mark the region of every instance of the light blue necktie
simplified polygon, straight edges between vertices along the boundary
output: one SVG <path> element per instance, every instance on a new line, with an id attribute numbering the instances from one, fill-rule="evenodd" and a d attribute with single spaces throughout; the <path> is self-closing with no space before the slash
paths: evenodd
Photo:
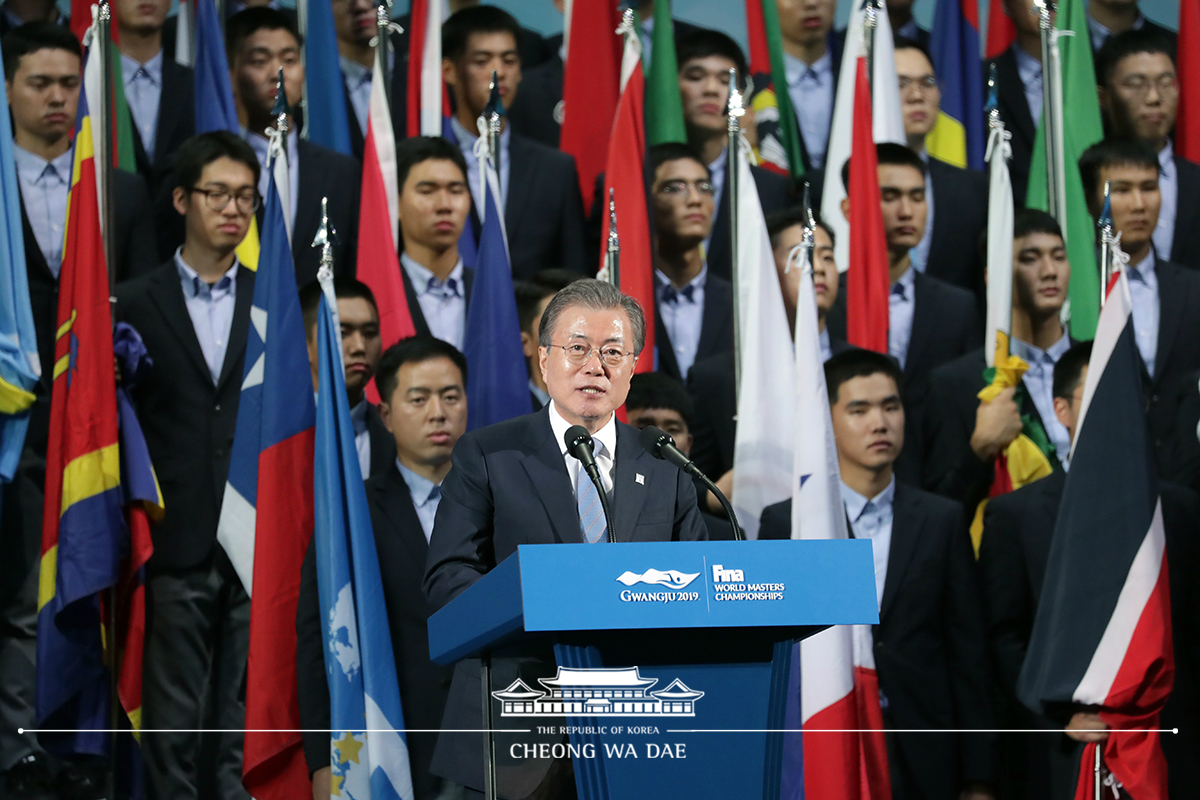
<path id="1" fill-rule="evenodd" d="M 603 510 L 597 489 L 585 470 L 581 465 L 578 473 L 576 487 L 577 508 L 579 514 L 581 531 L 584 542 L 589 543 L 595 543 L 606 539 L 606 528 Z M 599 455 L 604 447 L 596 441 L 596 455 Z"/>

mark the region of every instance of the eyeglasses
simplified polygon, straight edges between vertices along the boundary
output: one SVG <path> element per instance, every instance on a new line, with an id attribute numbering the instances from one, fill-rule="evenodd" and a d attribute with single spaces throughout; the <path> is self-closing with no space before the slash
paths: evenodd
<path id="1" fill-rule="evenodd" d="M 687 194 L 690 188 L 694 187 L 699 194 L 711 197 L 715 196 L 716 188 L 714 184 L 709 181 L 705 180 L 690 182 L 681 179 L 664 182 L 659 189 L 660 193 L 666 195 L 682 195 Z"/>
<path id="2" fill-rule="evenodd" d="M 249 190 L 233 194 L 226 188 L 210 189 L 205 189 L 198 187 L 191 187 L 191 191 L 204 195 L 207 207 L 214 211 L 223 211 L 231 199 L 235 199 L 238 210 L 246 214 L 254 213 L 258 209 L 261 202 L 261 198 L 256 190 Z"/>
<path id="3" fill-rule="evenodd" d="M 1141 75 L 1136 75 L 1123 79 L 1119 84 L 1122 89 L 1137 96 L 1146 96 L 1152 84 L 1160 94 L 1172 93 L 1178 91 L 1178 84 L 1177 77 L 1172 74 L 1163 74 L 1154 79 Z"/>
<path id="4" fill-rule="evenodd" d="M 904 93 L 909 87 L 915 87 L 919 89 L 923 92 L 928 91 L 932 91 L 938 88 L 938 83 L 935 76 L 929 74 L 916 78 L 912 78 L 904 76 L 898 78 L 898 84 L 900 93 Z"/>
<path id="5" fill-rule="evenodd" d="M 581 343 L 573 343 L 565 345 L 552 345 L 548 346 L 562 349 L 570 363 L 576 366 L 582 366 L 588 363 L 594 354 L 598 354 L 601 361 L 607 366 L 616 368 L 624 365 L 632 353 L 614 345 L 607 345 L 597 348 L 593 348 Z"/>

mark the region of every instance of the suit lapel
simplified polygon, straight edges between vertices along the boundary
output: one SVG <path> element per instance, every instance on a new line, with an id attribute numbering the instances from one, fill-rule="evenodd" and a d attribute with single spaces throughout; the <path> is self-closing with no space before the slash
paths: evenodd
<path id="1" fill-rule="evenodd" d="M 167 327 L 175 333 L 192 361 L 207 381 L 211 382 L 212 378 L 187 309 L 174 261 L 168 262 L 169 268 L 160 269 L 153 278 L 149 293 L 162 315 Z"/>
<path id="2" fill-rule="evenodd" d="M 295 261 L 300 261 L 300 255 L 312 251 L 312 237 L 303 234 L 309 231 L 316 231 L 320 223 L 322 189 L 326 185 L 325 176 L 326 164 L 312 151 L 310 143 L 301 139 L 297 142 L 298 170 L 298 181 L 296 205 L 296 216 L 293 223 L 293 249 Z M 343 236 L 352 234 L 339 232 Z"/>
<path id="3" fill-rule="evenodd" d="M 721 339 L 724 332 L 730 325 L 730 318 L 732 314 L 732 293 L 727 285 L 710 275 L 706 282 L 701 332 L 697 350 L 696 361 L 700 360 L 720 350 L 722 344 Z"/>
<path id="4" fill-rule="evenodd" d="M 1195 234 L 1200 224 L 1200 197 L 1197 196 L 1200 186 L 1192 180 L 1194 165 L 1177 156 L 1174 158 L 1177 186 L 1177 201 L 1176 216 L 1171 253 L 1162 255 L 1173 261 L 1182 261 L 1181 243 L 1187 243 Z"/>
<path id="5" fill-rule="evenodd" d="M 374 485 L 374 501 L 392 523 L 393 537 L 401 542 L 410 555 L 414 564 L 424 565 L 428 551 L 428 545 L 407 484 L 394 463 L 386 473 L 386 481 Z M 376 530 L 375 534 L 377 538 L 386 532 Z"/>
<path id="6" fill-rule="evenodd" d="M 424 317 L 421 307 L 407 271 L 402 263 L 400 269 L 408 306 L 414 325 L 415 330 L 418 335 L 429 336 L 431 333 L 427 322 Z"/>
<path id="7" fill-rule="evenodd" d="M 946 174 L 937 159 L 930 157 L 927 162 L 930 182 L 933 198 L 934 220 L 953 218 L 956 198 L 952 197 L 954 182 L 940 179 Z M 941 250 L 945 247 L 945 243 L 950 227 L 944 224 L 939 226 L 935 224 L 932 231 L 927 266 L 939 263 Z"/>
<path id="8" fill-rule="evenodd" d="M 237 278 L 237 290 L 234 313 L 227 347 L 218 384 L 218 390 L 229 380 L 236 364 L 241 363 L 247 342 L 250 311 L 253 302 L 254 288 L 254 274 L 243 266 L 239 266 Z"/>
<path id="9" fill-rule="evenodd" d="M 897 483 L 893 504 L 893 520 L 886 576 L 880 612 L 881 621 L 894 602 L 906 570 L 916 552 L 925 523 L 925 514 L 920 507 L 919 501 L 909 496 L 903 484 Z"/>
<path id="10" fill-rule="evenodd" d="M 531 193 L 537 184 L 537 175 L 539 167 L 526 141 L 516 133 L 511 133 L 508 151 L 510 162 L 508 166 L 509 181 L 507 197 L 505 201 L 505 224 L 510 236 L 515 232 L 521 230 L 520 225 L 522 217 L 530 205 Z M 512 176 L 521 176 L 520 180 L 512 180 Z"/>
<path id="11" fill-rule="evenodd" d="M 927 342 L 934 333 L 934 315 L 923 313 L 925 305 L 929 304 L 933 298 L 928 297 L 930 285 L 922 273 L 918 272 L 914 274 L 913 290 L 914 294 L 912 328 L 905 360 L 904 377 L 907 378 L 914 374 L 919 366 L 920 358 L 926 350 Z"/>
<path id="12" fill-rule="evenodd" d="M 649 460 L 653 458 L 640 446 L 635 429 L 617 421 L 617 454 L 612 502 L 614 518 L 614 531 L 617 541 L 630 541 L 637 521 L 645 504 L 649 487 L 645 482 L 636 480 L 640 470 L 643 477 L 651 473 Z"/>
<path id="13" fill-rule="evenodd" d="M 657 370 L 676 378 L 680 377 L 681 373 L 674 353 L 674 349 L 667 329 L 662 320 L 657 300 L 656 299 L 654 312 L 655 318 L 655 347 L 658 359 Z"/>
<path id="14" fill-rule="evenodd" d="M 1036 133 L 1035 127 L 1024 92 L 1024 85 L 1021 80 L 1015 56 L 1010 48 L 996 58 L 998 91 L 1002 103 L 1009 111 L 1007 123 L 1024 139 L 1032 143 Z"/>
<path id="15" fill-rule="evenodd" d="M 1165 367 L 1168 362 L 1172 345 L 1176 337 L 1183 315 L 1192 299 L 1187 294 L 1186 287 L 1176 280 L 1175 266 L 1160 260 L 1156 266 L 1160 307 L 1159 329 L 1155 357 L 1155 384 L 1166 372 Z"/>
<path id="16" fill-rule="evenodd" d="M 42 273 L 42 277 L 56 284 L 57 280 L 50 269 L 40 248 L 28 217 L 22 195 L 18 192 L 21 214 L 23 232 L 26 254 L 27 270 L 31 265 L 36 272 Z"/>
<path id="17" fill-rule="evenodd" d="M 548 409 L 543 409 L 530 424 L 525 444 L 528 454 L 520 461 L 530 479 L 535 492 L 543 504 L 549 521 L 558 540 L 565 543 L 581 543 L 582 539 L 575 502 L 575 496 L 560 447 L 554 437 L 550 426 Z"/>

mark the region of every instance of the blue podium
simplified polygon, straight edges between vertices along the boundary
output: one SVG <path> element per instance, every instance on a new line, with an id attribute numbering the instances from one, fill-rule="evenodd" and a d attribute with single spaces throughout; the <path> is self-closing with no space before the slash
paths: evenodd
<path id="1" fill-rule="evenodd" d="M 786 540 L 746 542 L 656 542 L 604 545 L 525 545 L 428 620 L 431 658 L 442 664 L 527 645 L 552 644 L 557 667 L 554 676 L 490 687 L 492 714 L 513 728 L 542 736 L 539 744 L 509 743 L 504 758 L 572 757 L 580 800 L 623 800 L 627 798 L 779 798 L 786 693 L 793 643 L 831 625 L 878 623 L 871 542 L 864 540 L 820 541 Z"/>

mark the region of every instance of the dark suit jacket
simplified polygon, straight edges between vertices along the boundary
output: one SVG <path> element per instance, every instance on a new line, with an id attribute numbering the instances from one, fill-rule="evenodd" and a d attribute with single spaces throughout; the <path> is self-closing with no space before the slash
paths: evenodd
<path id="1" fill-rule="evenodd" d="M 181 144 L 196 133 L 194 90 L 194 72 L 192 68 L 179 65 L 174 61 L 174 31 L 170 36 L 171 56 L 167 54 L 165 45 L 168 40 L 164 32 L 161 98 L 155 138 L 155 151 L 153 161 L 146 153 L 136 125 L 132 125 L 136 161 L 138 170 L 145 180 L 151 197 L 157 198 L 163 183 L 172 170 L 174 156 Z"/>
<path id="2" fill-rule="evenodd" d="M 689 371 L 687 382 L 688 391 L 693 403 L 693 417 L 692 421 L 693 445 L 690 454 L 696 464 L 711 480 L 716 481 L 733 467 L 736 426 L 736 397 L 734 355 L 732 351 L 727 351 L 696 362 Z M 846 341 L 831 337 L 830 346 L 832 356 L 852 348 Z"/>
<path id="3" fill-rule="evenodd" d="M 722 352 L 733 352 L 733 287 L 729 282 L 713 274 L 711 270 L 706 278 L 700 337 L 694 363 Z M 666 328 L 662 322 L 656 295 L 655 311 L 657 364 L 659 371 L 681 380 L 681 371 Z"/>
<path id="4" fill-rule="evenodd" d="M 986 508 L 979 563 L 982 578 L 991 653 L 1003 692 L 1015 699 L 1015 686 L 1022 667 L 1037 610 L 1066 477 L 1065 473 L 1057 473 L 1008 494 L 992 499 Z M 1174 650 L 1176 666 L 1174 687 L 1161 716 L 1161 728 L 1179 727 L 1180 734 L 1160 737 L 1168 761 L 1171 798 L 1191 797 L 1200 775 L 1194 755 L 1200 747 L 1200 604 L 1200 586 L 1194 578 L 1200 566 L 1200 500 L 1194 492 L 1164 481 L 1160 485 L 1166 548 Z"/>
<path id="5" fill-rule="evenodd" d="M 427 619 L 431 611 L 420 588 L 428 546 L 405 481 L 393 462 L 389 469 L 376 475 L 365 483 L 375 542 L 405 724 L 406 728 L 432 730 L 440 726 L 453 668 L 433 663 L 429 657 Z M 304 729 L 329 729 L 331 722 L 329 691 L 325 664 L 326 638 L 321 618 L 315 546 L 310 545 L 302 569 L 297 618 L 297 673 L 300 719 Z M 436 733 L 406 733 L 416 798 L 433 798 L 441 782 L 429 770 L 437 737 Z M 328 733 L 304 733 L 303 738 L 305 755 L 310 773 L 330 765 L 330 742 Z"/>
<path id="6" fill-rule="evenodd" d="M 401 275 L 405 290 L 408 305 L 414 324 L 417 335 L 432 335 L 418 300 L 416 293 L 406 269 L 401 263 Z M 474 270 L 464 266 L 464 273 L 463 277 L 465 298 L 467 307 L 469 307 L 473 282 Z"/>
<path id="7" fill-rule="evenodd" d="M 1179 403 L 1183 396 L 1187 375 L 1200 368 L 1200 316 L 1193 311 L 1200 306 L 1200 273 L 1160 259 L 1155 268 L 1159 286 L 1160 314 L 1154 378 L 1145 377 L 1147 410 L 1157 465 L 1161 474 L 1170 468 L 1172 456 L 1172 439 L 1180 417 Z"/>
<path id="8" fill-rule="evenodd" d="M 396 457 L 395 437 L 386 428 L 376 406 L 369 403 L 366 414 L 366 421 L 370 445 L 369 474 L 364 479 L 384 473 L 394 468 Z"/>
<path id="9" fill-rule="evenodd" d="M 934 218 L 926 273 L 952 284 L 972 291 L 983 305 L 984 298 L 984 265 L 981 254 L 981 237 L 987 226 L 988 178 L 984 172 L 959 168 L 931 157 L 927 163 L 932 186 Z"/>
<path id="10" fill-rule="evenodd" d="M 978 503 L 987 496 L 994 477 L 994 462 L 981 463 L 970 448 L 970 440 L 975 428 L 976 412 L 979 405 L 978 394 L 985 386 L 983 375 L 986 366 L 983 347 L 936 368 L 931 375 L 922 435 L 924 444 L 923 485 L 929 490 L 961 502 L 973 512 Z M 1042 419 L 1035 405 L 1031 401 L 1024 410 L 1045 427 L 1048 421 Z M 1061 464 L 1056 456 L 1049 460 L 1054 471 L 1061 471 Z"/>
<path id="11" fill-rule="evenodd" d="M 1170 260 L 1175 263 L 1191 268 L 1200 269 L 1200 165 L 1176 156 L 1173 161 L 1176 169 L 1178 191 L 1174 232 Z"/>
<path id="12" fill-rule="evenodd" d="M 254 289 L 254 272 L 238 267 L 235 309 L 224 363 L 217 385 L 213 382 L 188 313 L 175 264 L 169 261 L 151 273 L 117 288 L 116 318 L 129 323 L 141 334 L 155 368 L 135 389 L 134 401 L 166 506 L 165 516 L 152 530 L 154 553 L 149 566 L 159 570 L 182 570 L 202 565 L 212 556 L 228 470 L 240 396 L 250 308 Z"/>
<path id="13" fill-rule="evenodd" d="M 732 280 L 731 219 L 728 165 L 727 160 L 727 172 L 714 218 L 711 238 L 706 256 L 710 272 L 728 281 Z M 763 212 L 767 214 L 790 206 L 794 200 L 791 179 L 761 167 L 751 167 Z"/>
<path id="14" fill-rule="evenodd" d="M 561 450 L 551 428 L 548 408 L 465 434 L 453 448 L 453 467 L 444 481 L 425 573 L 425 592 L 432 608 L 441 608 L 523 544 L 576 543 L 581 541 L 575 496 Z M 618 541 L 702 540 L 705 533 L 692 480 L 675 467 L 654 458 L 640 447 L 635 428 L 618 422 L 612 529 Z M 477 790 L 483 783 L 483 736 L 442 732 L 432 766 L 435 773 Z M 457 664 L 442 729 L 479 729 L 483 718 L 478 660 L 467 660 Z M 501 772 L 501 796 L 524 797 L 539 785 L 550 763 L 548 759 L 529 759 Z M 496 681 L 516 679 L 515 665 L 497 666 Z M 635 472 L 644 476 L 644 483 L 634 480 Z"/>
<path id="15" fill-rule="evenodd" d="M 583 273 L 591 266 L 585 255 L 582 202 L 574 157 L 519 135 L 514 130 L 509 143 L 511 166 L 508 192 L 505 205 L 505 220 L 514 280 L 527 279 L 542 269 L 563 268 Z M 478 216 L 473 207 L 472 224 L 478 225 Z"/>
<path id="16" fill-rule="evenodd" d="M 1009 165 L 1016 207 L 1024 207 L 1027 192 L 1032 152 L 1036 131 L 1034 120 L 1029 108 L 1013 48 L 1018 46 L 1014 43 L 1008 50 L 985 64 L 985 84 L 991 63 L 996 65 L 996 81 L 998 109 L 1007 131 L 1011 133 L 1012 158 Z"/>
<path id="17" fill-rule="evenodd" d="M 1200 370 L 1181 379 L 1177 398 L 1173 401 L 1179 409 L 1177 427 L 1170 437 L 1169 457 L 1164 458 L 1159 467 L 1160 478 L 1174 482 L 1200 493 L 1200 407 Z"/>
<path id="18" fill-rule="evenodd" d="M 874 655 L 881 693 L 886 700 L 883 719 L 888 729 L 993 729 L 991 687 L 977 574 L 963 510 L 960 504 L 897 482 L 894 501 L 892 532 L 879 624 L 873 628 Z M 995 734 L 889 734 L 888 745 L 893 796 L 908 798 L 956 798 L 966 783 L 990 783 L 994 778 Z M 759 538 L 790 538 L 791 500 L 764 509 Z"/>

